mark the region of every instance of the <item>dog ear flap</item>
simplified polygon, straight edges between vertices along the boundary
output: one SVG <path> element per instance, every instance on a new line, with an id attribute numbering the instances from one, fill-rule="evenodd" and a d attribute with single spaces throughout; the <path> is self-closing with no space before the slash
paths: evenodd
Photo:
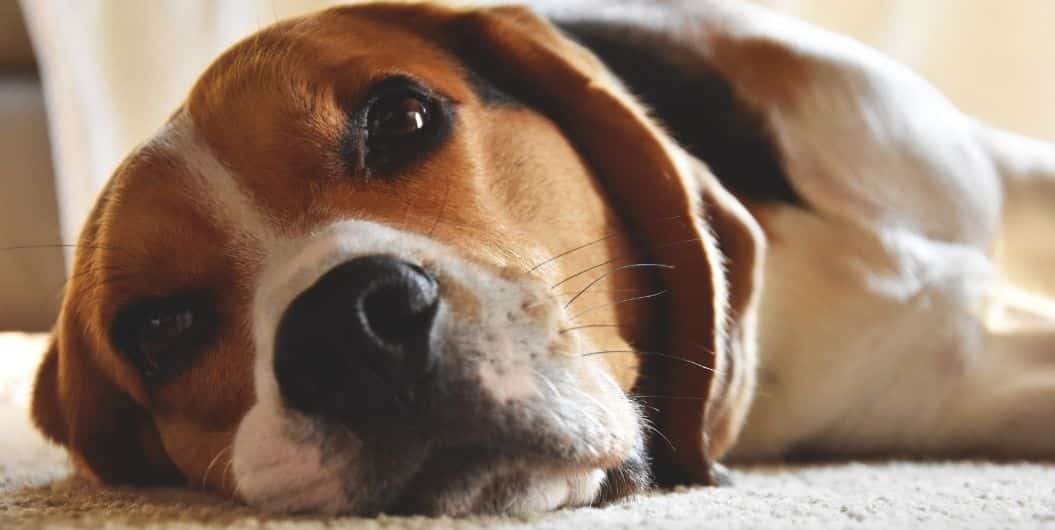
<path id="1" fill-rule="evenodd" d="M 763 278 L 763 260 L 765 252 L 765 237 L 761 228 L 742 203 L 721 185 L 714 174 L 700 161 L 692 160 L 703 195 L 705 213 L 724 260 L 724 267 L 712 271 L 712 282 L 726 285 L 725 326 L 717 339 L 720 345 L 707 411 L 708 419 L 705 433 L 712 458 L 717 458 L 735 442 L 746 418 L 755 391 L 757 366 L 757 335 L 758 306 Z M 676 382 L 673 385 L 689 388 L 692 381 Z"/>
<path id="2" fill-rule="evenodd" d="M 67 429 L 64 415 L 59 404 L 58 387 L 58 347 L 54 335 L 49 342 L 49 346 L 37 371 L 33 390 L 32 403 L 32 415 L 35 425 L 47 438 L 56 443 L 65 445 L 67 437 Z"/>
<path id="3" fill-rule="evenodd" d="M 77 472 L 103 483 L 142 484 L 174 483 L 182 480 L 175 466 L 167 456 L 152 420 L 145 410 L 100 370 L 86 346 L 83 336 L 72 332 L 57 329 L 37 372 L 32 401 L 32 416 L 37 427 L 51 440 L 67 448 Z"/>
<path id="4" fill-rule="evenodd" d="M 653 402 L 661 410 L 654 422 L 671 440 L 676 452 L 663 443 L 653 443 L 654 469 L 662 482 L 714 482 L 710 464 L 735 438 L 753 388 L 752 319 L 761 243 L 760 230 L 738 202 L 722 189 L 710 172 L 660 131 L 597 58 L 526 8 L 503 7 L 463 12 L 446 35 L 458 35 L 461 40 L 451 45 L 471 66 L 557 122 L 596 171 L 618 209 L 624 213 L 652 260 L 675 267 L 661 274 L 668 291 L 668 353 L 690 364 L 670 364 L 647 374 L 663 395 L 705 397 L 705 401 L 670 399 Z M 730 292 L 723 254 L 729 258 L 735 284 Z M 706 224 L 712 222 L 717 238 Z"/>

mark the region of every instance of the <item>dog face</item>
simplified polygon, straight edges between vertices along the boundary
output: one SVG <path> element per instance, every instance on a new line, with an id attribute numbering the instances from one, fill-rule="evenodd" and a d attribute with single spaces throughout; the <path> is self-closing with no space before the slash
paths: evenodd
<path id="1" fill-rule="evenodd" d="M 331 10 L 271 27 L 227 51 L 199 80 L 186 102 L 157 134 L 128 158 L 104 190 L 83 234 L 52 350 L 41 367 L 34 399 L 34 418 L 49 436 L 70 448 L 77 468 L 103 482 L 191 481 L 275 511 L 464 513 L 539 510 L 616 498 L 647 486 L 643 414 L 632 396 L 643 364 L 633 352 L 658 350 L 690 364 L 656 372 L 655 381 L 676 381 L 670 391 L 705 397 L 715 386 L 720 416 L 734 419 L 748 397 L 730 376 L 711 384 L 711 372 L 734 373 L 731 355 L 737 335 L 726 330 L 727 294 L 718 242 L 703 225 L 704 209 L 741 244 L 723 247 L 750 253 L 751 226 L 705 172 L 656 131 L 593 58 L 523 9 L 464 11 L 424 6 L 379 4 Z M 708 462 L 736 435 L 737 418 L 712 429 L 720 441 L 707 446 L 706 403 L 692 402 L 684 419 L 668 408 L 657 420 L 688 445 L 681 462 L 705 478 Z"/>

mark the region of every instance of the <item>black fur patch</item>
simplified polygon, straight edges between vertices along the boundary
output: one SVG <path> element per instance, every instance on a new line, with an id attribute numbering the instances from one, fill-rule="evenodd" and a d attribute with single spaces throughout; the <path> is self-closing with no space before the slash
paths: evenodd
<path id="1" fill-rule="evenodd" d="M 728 189 L 740 198 L 757 201 L 773 201 L 803 205 L 782 167 L 781 157 L 763 117 L 737 96 L 731 83 L 702 61 L 698 54 L 673 41 L 667 36 L 642 27 L 590 21 L 578 22 L 556 22 L 571 37 L 594 52 L 624 82 L 628 89 L 651 109 L 652 114 L 683 147 L 706 163 Z M 687 57 L 692 59 L 692 66 L 684 66 Z"/>

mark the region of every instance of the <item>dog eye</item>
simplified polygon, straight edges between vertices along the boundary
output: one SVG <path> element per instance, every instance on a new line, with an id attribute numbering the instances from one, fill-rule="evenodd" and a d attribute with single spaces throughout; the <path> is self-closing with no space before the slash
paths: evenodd
<path id="1" fill-rule="evenodd" d="M 397 95 L 382 98 L 374 103 L 370 110 L 368 120 L 368 137 L 386 139 L 413 134 L 426 128 L 432 113 L 429 107 L 429 103 L 414 95 Z"/>
<path id="2" fill-rule="evenodd" d="M 399 169 L 430 153 L 450 134 L 456 111 L 449 99 L 414 80 L 403 76 L 397 76 L 384 80 L 372 88 L 359 108 L 352 113 L 340 147 L 340 153 L 350 174 L 366 177 L 391 176 Z"/>
<path id="3" fill-rule="evenodd" d="M 158 372 L 167 354 L 174 350 L 192 328 L 195 322 L 194 313 L 189 310 L 183 310 L 176 313 L 150 315 L 137 330 L 136 339 L 136 346 L 151 371 Z"/>
<path id="4" fill-rule="evenodd" d="M 211 324 L 200 304 L 181 298 L 142 301 L 129 306 L 120 313 L 114 324 L 114 335 L 119 350 L 129 357 L 147 379 L 156 380 L 173 375 L 188 362 L 192 355 L 204 345 L 211 331 Z"/>

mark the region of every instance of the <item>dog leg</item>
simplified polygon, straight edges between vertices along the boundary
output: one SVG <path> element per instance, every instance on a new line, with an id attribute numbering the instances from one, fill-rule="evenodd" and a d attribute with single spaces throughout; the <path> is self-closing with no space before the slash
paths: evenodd
<path id="1" fill-rule="evenodd" d="M 948 441 L 950 452 L 997 457 L 1055 459 L 1055 321 L 1047 329 L 1021 330 L 1009 332 L 989 332 L 986 337 L 986 358 L 976 360 L 977 366 L 966 375 L 957 397 L 960 413 L 949 414 L 946 426 L 939 426 L 953 437 Z"/>
<path id="2" fill-rule="evenodd" d="M 962 394 L 963 415 L 955 419 L 960 424 L 949 428 L 963 441 L 973 441 L 982 447 L 964 447 L 1009 457 L 1055 458 L 1055 273 L 1055 238 L 1051 235 L 1055 227 L 1055 144 L 1037 140 L 979 125 L 979 135 L 1001 178 L 1004 192 L 1002 225 L 994 258 L 1002 275 L 1009 283 L 997 292 L 994 302 L 987 312 L 986 354 L 979 367 L 965 378 Z"/>
<path id="3" fill-rule="evenodd" d="M 997 260 L 1005 276 L 1018 285 L 1049 297 L 1055 297 L 1055 256 L 1055 237 L 1050 236 L 1055 226 L 1055 144 L 1036 140 L 982 126 L 980 130 L 983 142 L 990 154 L 1004 184 L 1004 213 L 997 255 Z"/>
<path id="4" fill-rule="evenodd" d="M 1055 442 L 1044 433 L 1055 433 L 1055 316 L 1055 304 L 1035 295 L 1024 299 L 1002 281 L 983 248 L 938 241 L 907 233 L 882 236 L 806 211 L 783 208 L 767 212 L 773 233 L 762 305 L 760 350 L 762 357 L 759 390 L 744 432 L 730 457 L 738 461 L 787 457 L 833 456 L 972 455 L 1032 457 L 1055 456 Z M 995 329 L 986 321 L 992 312 L 1018 316 L 1033 328 Z M 797 314 L 811 315 L 809 319 L 789 318 Z"/>

